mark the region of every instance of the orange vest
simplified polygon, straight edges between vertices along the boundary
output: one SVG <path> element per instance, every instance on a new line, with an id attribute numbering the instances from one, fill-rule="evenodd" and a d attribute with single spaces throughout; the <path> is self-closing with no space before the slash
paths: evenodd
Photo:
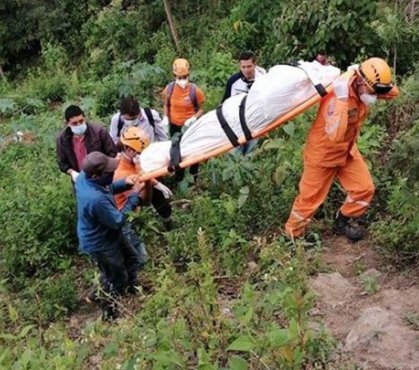
<path id="1" fill-rule="evenodd" d="M 128 176 L 133 175 L 138 175 L 138 171 L 134 164 L 130 162 L 123 156 L 121 156 L 121 159 L 117 168 L 114 174 L 113 180 L 115 181 L 119 180 L 124 179 Z M 125 204 L 127 200 L 127 196 L 130 192 L 130 190 L 125 192 L 114 195 L 115 202 L 118 209 L 122 209 Z"/>
<path id="2" fill-rule="evenodd" d="M 324 167 L 333 167 L 344 166 L 349 156 L 355 157 L 360 154 L 355 143 L 367 114 L 367 107 L 359 98 L 353 86 L 355 76 L 349 82 L 349 96 L 347 101 L 338 100 L 333 93 L 330 94 L 322 100 L 318 111 L 316 119 L 309 132 L 307 141 L 304 152 L 304 161 Z"/>
<path id="3" fill-rule="evenodd" d="M 170 122 L 178 126 L 182 126 L 186 120 L 192 117 L 196 113 L 194 104 L 191 100 L 190 93 L 190 82 L 185 89 L 182 88 L 176 84 L 175 84 L 170 100 L 170 113 L 169 111 L 170 118 Z M 198 105 L 201 107 L 205 100 L 205 97 L 202 91 L 199 87 L 196 87 L 196 94 Z M 167 85 L 162 94 L 164 101 L 166 103 Z"/>

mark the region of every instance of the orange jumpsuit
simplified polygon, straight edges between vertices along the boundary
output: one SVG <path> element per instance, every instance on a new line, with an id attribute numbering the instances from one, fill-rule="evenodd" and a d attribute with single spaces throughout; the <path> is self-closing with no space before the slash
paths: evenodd
<path id="1" fill-rule="evenodd" d="M 367 106 L 359 99 L 354 87 L 354 80 L 358 77 L 354 76 L 349 82 L 349 96 L 346 101 L 338 100 L 332 92 L 322 100 L 316 119 L 310 130 L 304 152 L 304 170 L 299 186 L 299 194 L 295 200 L 288 220 L 285 226 L 286 233 L 291 236 L 297 237 L 301 235 L 318 208 L 325 200 L 332 184 L 336 176 L 347 193 L 346 200 L 339 210 L 343 215 L 349 217 L 359 217 L 366 211 L 374 195 L 375 188 L 367 166 L 356 145 L 356 141 L 358 137 L 364 120 L 367 114 Z M 398 96 L 398 90 L 395 85 L 389 93 L 378 97 L 382 99 L 390 99 Z"/>

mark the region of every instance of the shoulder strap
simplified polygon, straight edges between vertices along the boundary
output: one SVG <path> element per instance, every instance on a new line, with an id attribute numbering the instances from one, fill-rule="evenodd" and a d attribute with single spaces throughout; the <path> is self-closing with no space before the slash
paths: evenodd
<path id="1" fill-rule="evenodd" d="M 147 107 L 143 109 L 146 115 L 150 125 L 152 126 L 153 130 L 155 130 L 155 121 L 152 113 L 151 108 Z"/>
<path id="2" fill-rule="evenodd" d="M 122 115 L 120 112 L 118 119 L 118 124 L 117 129 L 118 127 L 117 133 L 117 137 L 120 137 L 120 134 L 122 129 L 124 125 L 124 121 L 123 120 Z"/>
<path id="3" fill-rule="evenodd" d="M 220 124 L 226 135 L 230 141 L 233 146 L 235 147 L 240 145 L 238 141 L 238 139 L 234 132 L 229 125 L 224 116 L 222 112 L 222 105 L 220 105 L 216 110 L 216 114 Z"/>
<path id="4" fill-rule="evenodd" d="M 190 90 L 190 98 L 192 103 L 194 107 L 195 112 L 197 112 L 199 111 L 199 107 L 197 99 L 197 87 L 195 83 L 191 83 Z"/>
<path id="5" fill-rule="evenodd" d="M 171 81 L 167 86 L 166 100 L 166 104 L 169 108 L 170 107 L 170 103 L 173 92 L 175 85 L 175 81 Z"/>

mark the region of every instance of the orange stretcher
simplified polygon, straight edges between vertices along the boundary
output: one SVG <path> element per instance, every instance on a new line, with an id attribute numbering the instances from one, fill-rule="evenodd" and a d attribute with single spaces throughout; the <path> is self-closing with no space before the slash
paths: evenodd
<path id="1" fill-rule="evenodd" d="M 256 138 L 267 135 L 271 131 L 297 116 L 316 104 L 321 100 L 321 95 L 316 94 L 273 121 L 266 127 L 256 132 L 252 133 L 253 138 Z M 226 153 L 235 147 L 229 142 L 222 146 L 213 150 L 182 161 L 179 165 L 180 168 L 186 168 L 191 166 L 191 165 L 205 161 L 211 158 Z M 151 179 L 165 176 L 171 173 L 166 166 L 145 174 L 141 175 L 139 181 L 143 182 Z M 344 76 L 349 79 L 353 76 L 354 72 L 355 71 L 351 70 L 344 73 Z M 333 89 L 332 83 L 324 87 L 329 94 Z M 245 144 L 247 139 L 243 136 L 238 139 L 239 144 Z"/>

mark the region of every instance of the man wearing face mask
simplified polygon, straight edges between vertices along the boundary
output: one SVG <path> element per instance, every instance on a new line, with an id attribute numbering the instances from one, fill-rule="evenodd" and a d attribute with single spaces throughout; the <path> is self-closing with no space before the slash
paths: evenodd
<path id="1" fill-rule="evenodd" d="M 119 149 L 124 133 L 133 128 L 140 129 L 142 139 L 148 143 L 156 141 L 163 141 L 167 140 L 167 136 L 159 115 L 157 111 L 148 108 L 140 109 L 138 100 L 132 96 L 122 98 L 120 106 L 120 111 L 112 117 L 110 129 L 110 135 Z M 152 194 L 152 204 L 160 217 L 167 232 L 173 228 L 173 221 L 171 216 L 172 212 L 172 208 L 168 200 L 171 195 L 170 190 L 159 181 Z M 123 153 L 127 150 L 125 147 Z M 165 189 L 162 191 L 158 188 Z M 131 132 L 137 132 L 136 130 Z"/>
<path id="2" fill-rule="evenodd" d="M 86 155 L 94 151 L 98 151 L 112 157 L 116 157 L 117 150 L 111 138 L 106 130 L 103 126 L 86 121 L 85 115 L 81 108 L 71 104 L 65 111 L 66 128 L 58 135 L 56 143 L 56 150 L 58 163 L 60 170 L 70 176 L 73 184 L 75 183 L 80 172 L 82 163 Z"/>
<path id="3" fill-rule="evenodd" d="M 158 141 L 163 141 L 167 140 L 166 128 L 163 124 L 159 114 L 156 110 L 149 108 L 141 108 L 137 99 L 132 96 L 128 96 L 121 99 L 120 107 L 120 111 L 113 116 L 111 120 L 110 130 L 109 133 L 115 144 L 117 144 L 122 132 L 129 127 L 140 127 L 146 134 L 151 142 Z"/>
<path id="4" fill-rule="evenodd" d="M 173 67 L 173 73 L 175 80 L 168 84 L 163 91 L 164 114 L 163 123 L 168 123 L 170 136 L 172 137 L 176 134 L 181 135 L 183 126 L 188 127 L 196 122 L 198 118 L 202 116 L 204 112 L 202 108 L 205 101 L 205 97 L 201 89 L 193 83 L 189 81 L 190 68 L 189 63 L 186 59 L 181 58 L 174 60 Z M 199 163 L 190 167 L 190 172 L 196 181 L 198 173 Z M 184 170 L 180 170 L 176 172 L 176 180 L 181 181 L 184 175 Z"/>
<path id="5" fill-rule="evenodd" d="M 378 99 L 392 99 L 398 95 L 398 89 L 392 82 L 391 69 L 383 59 L 377 58 L 370 58 L 362 63 L 359 67 L 355 66 L 356 74 L 350 79 L 341 77 L 333 82 L 334 92 L 329 94 L 321 102 L 316 119 L 310 130 L 304 152 L 304 171 L 299 186 L 299 194 L 295 200 L 288 220 L 285 226 L 286 233 L 290 236 L 297 237 L 303 234 L 306 226 L 314 215 L 319 206 L 323 203 L 335 178 L 337 178 L 347 193 L 346 199 L 339 211 L 336 218 L 334 228 L 336 232 L 345 236 L 349 239 L 355 241 L 363 238 L 364 230 L 355 220 L 365 213 L 373 197 L 375 188 L 367 166 L 357 147 L 356 142 L 360 132 L 362 124 L 368 113 L 368 107 Z"/>
<path id="6" fill-rule="evenodd" d="M 120 139 L 123 146 L 123 150 L 120 156 L 120 162 L 114 174 L 114 182 L 134 175 L 138 175 L 141 171 L 139 164 L 139 155 L 150 143 L 146 134 L 139 127 L 130 127 L 123 132 Z M 130 222 L 126 222 L 122 228 L 122 233 L 125 239 L 125 243 L 133 253 L 129 253 L 133 261 L 132 268 L 129 272 L 130 282 L 130 286 L 136 286 L 136 278 L 137 272 L 145 263 L 147 259 L 147 255 L 144 242 L 138 236 Z M 173 194 L 166 186 L 154 179 L 149 182 L 153 190 L 147 188 L 147 202 L 152 199 L 151 194 L 155 190 L 162 194 L 161 197 L 169 197 Z M 119 210 L 123 209 L 129 199 L 131 192 L 127 191 L 114 195 L 116 205 Z M 163 213 L 169 221 L 171 219 L 171 208 L 165 208 Z"/>

